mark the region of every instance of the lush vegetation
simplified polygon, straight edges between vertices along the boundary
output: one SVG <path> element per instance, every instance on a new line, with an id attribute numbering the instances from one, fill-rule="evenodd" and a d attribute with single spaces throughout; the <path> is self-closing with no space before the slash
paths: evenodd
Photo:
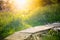
<path id="1" fill-rule="evenodd" d="M 45 24 L 57 22 L 60 22 L 60 4 L 51 4 L 53 5 L 48 5 L 38 10 L 38 12 L 36 12 L 31 16 L 28 18 L 26 22 L 31 25 L 34 26 L 42 25 Z"/>
<path id="2" fill-rule="evenodd" d="M 19 31 L 33 26 L 34 27 L 34 26 L 44 25 L 49 23 L 60 22 L 60 4 L 57 4 L 56 2 L 53 2 L 56 3 L 56 4 L 46 5 L 46 6 L 42 7 L 32 14 L 32 15 L 29 14 L 24 17 L 20 13 L 9 12 L 9 11 L 8 12 L 0 12 L 0 39 L 2 39 L 6 37 L 9 35 L 13 34 L 14 32 Z M 52 35 L 52 36 L 49 36 L 49 37 L 47 35 L 48 39 L 46 39 L 46 40 L 49 40 L 50 39 L 50 40 L 59 40 L 59 39 L 54 39 L 58 37 L 59 38 L 60 37 L 60 35 L 58 35 L 56 34 L 56 37 L 55 34 Z M 50 38 L 53 38 L 53 39 L 50 39 Z M 54 32 L 54 33 L 56 33 Z M 59 33 L 58 33 L 59 34 Z M 44 37 L 45 38 L 45 37 Z M 54 37 L 54 38 L 53 37 Z M 45 39 L 44 40 L 45 40 Z"/>
<path id="3" fill-rule="evenodd" d="M 60 32 L 52 30 L 48 31 L 48 33 L 42 36 L 42 40 L 60 40 Z"/>
<path id="4" fill-rule="evenodd" d="M 16 14 L 14 14 L 11 12 L 0 12 L 0 39 L 2 39 L 11 34 L 17 31 L 19 31 L 27 28 L 31 26 L 27 24 L 21 19 L 23 18 L 19 18 Z"/>

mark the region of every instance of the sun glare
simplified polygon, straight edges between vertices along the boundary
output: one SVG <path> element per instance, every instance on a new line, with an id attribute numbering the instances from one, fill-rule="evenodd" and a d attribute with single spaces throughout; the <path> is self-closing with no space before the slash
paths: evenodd
<path id="1" fill-rule="evenodd" d="M 14 4 L 16 8 L 16 9 L 21 10 L 32 10 L 32 9 L 37 7 L 38 3 L 38 0 L 14 0 Z"/>
<path id="2" fill-rule="evenodd" d="M 17 9 L 22 10 L 26 9 L 27 5 L 28 5 L 28 1 L 26 0 L 14 0 L 15 5 Z"/>

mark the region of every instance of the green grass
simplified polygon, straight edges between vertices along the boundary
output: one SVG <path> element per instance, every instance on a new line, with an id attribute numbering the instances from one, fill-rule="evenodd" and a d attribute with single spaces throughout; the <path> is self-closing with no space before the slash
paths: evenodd
<path id="1" fill-rule="evenodd" d="M 11 12 L 0 12 L 0 39 L 2 39 L 14 33 L 14 32 L 22 30 L 28 28 L 32 26 L 34 27 L 34 26 L 44 25 L 49 23 L 60 22 L 60 4 L 52 4 L 52 5 L 48 5 L 38 10 L 38 11 L 34 12 L 34 14 L 32 16 L 28 17 L 28 19 L 23 20 L 25 18 L 21 17 L 19 18 L 19 17 L 17 17 L 14 13 Z M 60 36 L 57 35 L 57 36 L 50 36 L 50 37 L 48 37 L 49 38 L 51 37 L 51 38 L 54 38 L 50 40 L 53 40 L 54 39 L 55 40 L 55 38 L 52 37 L 56 37 L 57 38 L 57 37 L 60 37 Z M 48 40 L 47 38 L 46 40 Z M 56 40 L 58 40 L 58 39 L 56 39 Z M 20 16 L 22 16 L 20 15 Z M 45 39 L 44 40 L 45 40 Z"/>
<path id="2" fill-rule="evenodd" d="M 1 40 L 9 35 L 13 34 L 14 32 L 22 30 L 30 27 L 31 26 L 27 24 L 22 20 L 23 19 L 16 16 L 16 15 L 11 12 L 0 12 L 0 40 Z"/>
<path id="3" fill-rule="evenodd" d="M 36 12 L 30 17 L 26 20 L 27 23 L 33 26 L 35 26 L 44 25 L 49 23 L 60 22 L 60 4 L 51 4 L 53 5 L 49 5 L 44 7 L 40 9 Z"/>
<path id="4" fill-rule="evenodd" d="M 42 40 L 60 40 L 60 32 L 52 30 L 48 31 L 48 33 L 46 35 L 42 36 Z"/>

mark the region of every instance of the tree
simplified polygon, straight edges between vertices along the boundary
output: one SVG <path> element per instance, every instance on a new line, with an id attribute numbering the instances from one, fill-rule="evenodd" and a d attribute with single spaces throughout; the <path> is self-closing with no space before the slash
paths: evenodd
<path id="1" fill-rule="evenodd" d="M 1 0 L 0 3 L 0 10 L 5 11 L 12 11 L 14 8 L 12 1 L 10 3 L 10 0 Z"/>
<path id="2" fill-rule="evenodd" d="M 1 0 L 0 3 L 0 10 L 2 10 L 3 2 L 3 0 Z"/>

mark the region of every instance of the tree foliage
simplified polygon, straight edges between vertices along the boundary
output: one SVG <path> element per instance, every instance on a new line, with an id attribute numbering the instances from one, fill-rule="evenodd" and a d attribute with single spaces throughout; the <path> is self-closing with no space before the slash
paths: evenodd
<path id="1" fill-rule="evenodd" d="M 60 22 L 60 10 L 59 12 L 60 8 L 60 4 L 53 4 L 49 6 L 45 6 L 45 7 L 40 9 L 36 12 L 30 17 L 26 20 L 27 23 L 33 26 L 36 26 L 45 24 L 57 22 Z"/>
<path id="2" fill-rule="evenodd" d="M 43 6 L 54 4 L 55 4 L 58 3 L 56 4 L 60 3 L 60 0 L 40 0 L 40 5 Z"/>
<path id="3" fill-rule="evenodd" d="M 10 3 L 10 0 L 4 0 L 6 1 L 2 0 L 0 2 L 0 12 L 1 10 L 4 11 L 12 11 L 14 9 L 13 2 Z"/>
<path id="4" fill-rule="evenodd" d="M 60 22 L 60 4 L 57 4 L 59 1 L 60 0 L 42 0 L 42 2 L 40 1 L 42 5 L 43 3 L 43 5 L 44 7 L 41 9 L 40 8 L 37 12 L 33 12 L 35 13 L 31 16 L 27 18 L 29 19 L 25 19 L 18 13 L 19 14 L 15 13 L 11 13 L 13 12 L 9 11 L 15 9 L 13 8 L 14 6 L 10 4 L 8 0 L 6 2 L 2 0 L 3 1 L 0 1 L 0 39 L 2 39 L 11 34 L 15 32 L 16 31 L 17 31 L 28 28 L 30 26 L 36 26 L 50 23 L 56 22 Z M 48 4 L 50 6 L 44 6 L 45 5 Z M 1 11 L 2 10 L 9 10 L 7 11 Z M 51 5 L 49 4 L 54 3 Z M 7 3 L 6 4 L 6 5 L 3 4 Z M 20 15 L 19 16 L 19 17 L 16 16 Z M 21 17 L 20 18 L 20 16 L 21 16 Z M 56 4 L 55 4 L 55 3 L 56 3 Z"/>

